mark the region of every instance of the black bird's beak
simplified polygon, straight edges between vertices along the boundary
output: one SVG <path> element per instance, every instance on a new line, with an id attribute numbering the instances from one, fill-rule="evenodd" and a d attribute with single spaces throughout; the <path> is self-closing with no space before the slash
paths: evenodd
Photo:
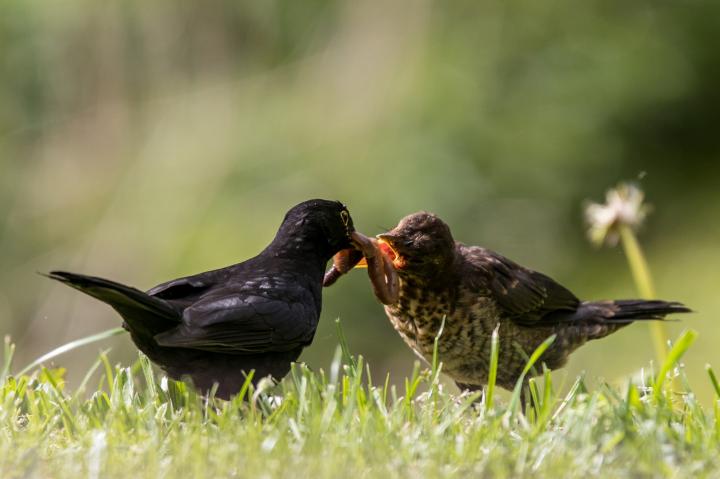
<path id="1" fill-rule="evenodd" d="M 361 252 L 365 252 L 373 249 L 372 240 L 368 237 L 354 230 L 351 234 L 351 238 L 354 248 Z M 367 262 L 365 257 L 363 256 L 358 263 L 353 266 L 356 268 L 368 268 Z"/>
<path id="2" fill-rule="evenodd" d="M 350 238 L 353 245 L 356 249 L 360 249 L 359 246 L 368 241 L 368 238 L 362 234 L 355 230 L 350 233 Z"/>

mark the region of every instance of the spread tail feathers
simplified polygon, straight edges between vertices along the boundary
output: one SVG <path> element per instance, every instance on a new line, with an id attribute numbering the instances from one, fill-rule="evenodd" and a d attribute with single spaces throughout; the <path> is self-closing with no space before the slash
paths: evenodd
<path id="1" fill-rule="evenodd" d="M 53 271 L 45 276 L 64 283 L 93 297 L 113 307 L 122 316 L 130 330 L 152 335 L 176 325 L 180 320 L 180 315 L 169 303 L 163 300 L 149 295 L 137 289 L 112 281 L 97 277 L 61 271 Z"/>

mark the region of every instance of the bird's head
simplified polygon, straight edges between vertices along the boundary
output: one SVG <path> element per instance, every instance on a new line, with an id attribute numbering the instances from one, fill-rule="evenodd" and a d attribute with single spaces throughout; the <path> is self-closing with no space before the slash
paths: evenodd
<path id="1" fill-rule="evenodd" d="M 277 235 L 276 240 L 283 249 L 302 251 L 308 251 L 313 250 L 328 259 L 340 250 L 352 247 L 352 236 L 355 232 L 353 221 L 346 206 L 340 202 L 320 199 L 316 199 L 303 202 L 295 206 L 288 211 Z"/>
<path id="2" fill-rule="evenodd" d="M 378 245 L 382 252 L 391 258 L 394 266 L 400 275 L 411 274 L 429 279 L 441 274 L 453 263 L 455 256 L 455 243 L 448 225 L 435 215 L 427 212 L 417 212 L 404 217 L 395 228 L 385 233 L 377 235 Z"/>

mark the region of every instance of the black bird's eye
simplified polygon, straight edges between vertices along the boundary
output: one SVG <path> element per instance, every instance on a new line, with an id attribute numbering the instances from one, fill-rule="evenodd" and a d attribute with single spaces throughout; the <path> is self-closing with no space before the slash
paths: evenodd
<path id="1" fill-rule="evenodd" d="M 349 214 L 347 210 L 342 210 L 340 213 L 341 220 L 344 226 L 347 228 L 349 223 Z"/>

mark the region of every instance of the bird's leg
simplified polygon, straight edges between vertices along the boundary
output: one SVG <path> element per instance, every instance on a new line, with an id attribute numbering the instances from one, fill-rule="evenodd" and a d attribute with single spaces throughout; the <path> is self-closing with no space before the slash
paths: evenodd
<path id="1" fill-rule="evenodd" d="M 533 403 L 529 388 L 527 381 L 523 381 L 523 385 L 521 390 L 520 399 L 520 410 L 523 415 L 527 415 L 529 407 L 532 407 Z"/>
<path id="2" fill-rule="evenodd" d="M 528 407 L 532 407 L 533 404 L 532 397 L 529 390 L 529 386 L 527 380 L 524 380 L 520 396 L 520 410 L 523 414 L 527 414 Z M 482 390 L 484 386 L 458 382 L 454 382 L 462 392 L 473 392 Z M 474 404 L 479 404 L 481 400 L 482 396 L 479 396 L 474 402 Z"/>
<path id="3" fill-rule="evenodd" d="M 471 393 L 482 390 L 483 386 L 479 385 L 463 383 L 455 381 L 455 385 L 460 389 L 461 393 L 467 392 Z M 483 395 L 481 395 L 473 401 L 473 404 L 480 404 Z"/>

